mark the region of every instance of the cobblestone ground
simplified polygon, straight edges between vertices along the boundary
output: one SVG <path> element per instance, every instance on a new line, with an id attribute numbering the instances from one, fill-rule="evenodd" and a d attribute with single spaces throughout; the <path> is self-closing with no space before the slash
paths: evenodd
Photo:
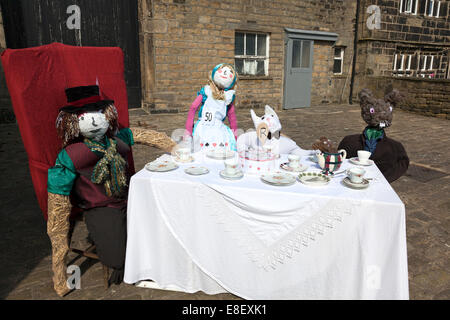
<path id="1" fill-rule="evenodd" d="M 387 135 L 403 143 L 410 157 L 412 166 L 406 175 L 391 184 L 406 206 L 410 299 L 450 299 L 449 217 L 450 207 L 449 190 L 450 138 L 450 121 L 441 119 L 421 116 L 397 110 L 394 116 L 394 126 L 387 130 Z M 16 124 L 1 124 L 0 129 L 0 166 L 1 172 L 0 259 L 0 299 L 59 299 L 52 289 L 50 243 L 46 234 L 46 227 L 35 198 L 27 165 L 27 158 Z M 309 149 L 313 141 L 323 134 L 338 143 L 345 135 L 361 132 L 364 126 L 357 106 L 319 106 L 306 109 L 285 111 L 279 113 L 284 133 L 295 139 L 302 148 Z M 73 292 L 64 299 L 238 299 L 230 293 L 212 296 L 203 293 L 185 294 L 176 292 L 138 288 L 128 284 L 114 285 L 105 290 L 103 285 L 101 264 L 94 261 L 80 258 L 72 262 L 81 266 L 82 274 L 82 289 Z M 170 134 L 174 129 L 183 127 L 186 113 L 150 115 L 139 109 L 130 111 L 131 124 L 145 126 Z M 137 170 L 162 153 L 155 148 L 138 145 L 133 149 Z M 252 127 L 248 110 L 238 110 L 238 124 L 245 130 Z M 76 226 L 73 241 L 82 246 L 87 232 L 85 226 L 81 223 Z M 77 257 L 70 253 L 69 261 Z"/>

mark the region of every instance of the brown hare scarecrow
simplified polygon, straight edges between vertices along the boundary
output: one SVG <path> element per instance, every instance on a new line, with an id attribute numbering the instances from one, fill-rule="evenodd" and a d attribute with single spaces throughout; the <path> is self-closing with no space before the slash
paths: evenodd
<path id="1" fill-rule="evenodd" d="M 361 115 L 367 125 L 362 134 L 350 135 L 345 137 L 339 144 L 338 149 L 346 149 L 348 157 L 357 157 L 357 150 L 365 150 L 371 152 L 370 160 L 372 159 L 388 181 L 391 183 L 399 178 L 407 171 L 409 164 L 409 159 L 403 145 L 399 142 L 387 137 L 384 129 L 388 127 L 392 124 L 393 110 L 403 98 L 399 91 L 393 90 L 380 99 L 375 98 L 369 89 L 363 89 L 359 94 L 361 110 Z"/>

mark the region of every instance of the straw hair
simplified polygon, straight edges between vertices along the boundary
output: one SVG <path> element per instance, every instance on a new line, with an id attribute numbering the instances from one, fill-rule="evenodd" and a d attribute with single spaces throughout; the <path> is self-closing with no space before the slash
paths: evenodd
<path id="1" fill-rule="evenodd" d="M 212 91 L 213 97 L 214 99 L 219 100 L 225 100 L 225 93 L 224 95 L 225 90 L 223 88 L 219 88 L 215 83 L 212 78 L 212 74 L 210 74 L 209 78 L 208 83 Z M 219 69 L 224 67 L 227 66 L 233 71 L 233 73 L 236 78 L 236 80 L 233 86 L 229 89 L 227 90 L 235 89 L 238 79 L 238 75 L 235 70 L 233 66 L 229 64 L 223 64 Z"/>

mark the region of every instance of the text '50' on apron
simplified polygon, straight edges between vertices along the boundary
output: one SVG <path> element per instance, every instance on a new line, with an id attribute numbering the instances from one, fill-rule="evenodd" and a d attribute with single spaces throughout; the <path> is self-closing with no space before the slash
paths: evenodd
<path id="1" fill-rule="evenodd" d="M 217 100 L 213 98 L 212 90 L 209 86 L 205 86 L 204 91 L 207 97 L 207 98 L 203 106 L 197 122 L 194 128 L 194 133 L 193 138 L 197 148 L 207 149 L 208 150 L 218 148 L 223 148 L 232 150 L 236 150 L 236 142 L 235 137 L 230 128 L 223 123 L 223 121 L 227 115 L 227 106 L 232 103 L 235 90 L 229 90 L 225 92 L 225 100 Z"/>

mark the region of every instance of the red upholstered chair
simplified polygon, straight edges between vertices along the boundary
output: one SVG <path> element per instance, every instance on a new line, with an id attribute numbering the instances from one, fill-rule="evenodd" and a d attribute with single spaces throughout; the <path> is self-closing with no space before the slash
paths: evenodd
<path id="1" fill-rule="evenodd" d="M 41 209 L 45 219 L 47 219 L 47 170 L 55 164 L 56 157 L 61 148 L 61 142 L 57 135 L 55 121 L 59 112 L 59 108 L 67 104 L 65 89 L 71 87 L 90 85 L 98 83 L 100 87 L 102 98 L 114 100 L 119 116 L 119 127 L 129 127 L 129 121 L 127 95 L 124 74 L 123 53 L 120 48 L 110 47 L 77 47 L 54 43 L 49 45 L 23 49 L 8 49 L 4 51 L 1 58 L 11 99 L 23 142 L 28 156 L 30 172 L 35 192 Z M 76 253 L 91 258 L 98 259 L 97 255 L 92 251 L 96 248 L 92 246 L 85 250 L 71 249 Z M 103 265 L 106 288 L 108 285 L 108 269 Z M 135 171 L 131 154 L 128 163 L 133 173 Z"/>

